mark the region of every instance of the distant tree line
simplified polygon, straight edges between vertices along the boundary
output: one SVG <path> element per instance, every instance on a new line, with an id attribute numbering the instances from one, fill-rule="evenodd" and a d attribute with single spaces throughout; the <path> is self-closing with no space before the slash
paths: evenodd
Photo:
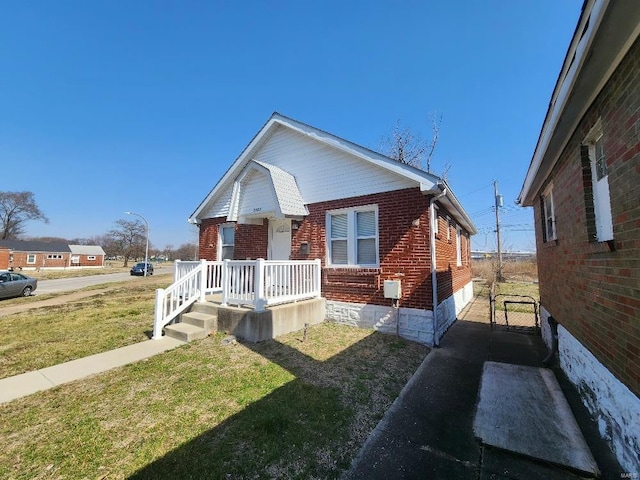
<path id="1" fill-rule="evenodd" d="M 36 204 L 34 194 L 30 192 L 8 192 L 0 191 L 0 240 L 27 240 L 47 242 L 51 243 L 55 242 L 78 245 L 98 245 L 102 247 L 109 258 L 122 259 L 125 267 L 131 259 L 139 260 L 144 258 L 146 243 L 146 227 L 141 220 L 128 220 L 120 219 L 114 222 L 114 227 L 104 234 L 85 238 L 37 237 L 24 237 L 26 222 L 37 220 L 48 223 L 48 219 Z M 170 260 L 178 259 L 189 260 L 197 259 L 197 242 L 191 242 L 185 243 L 176 248 L 170 243 L 163 248 L 155 247 L 150 240 L 149 247 L 149 257 Z"/>

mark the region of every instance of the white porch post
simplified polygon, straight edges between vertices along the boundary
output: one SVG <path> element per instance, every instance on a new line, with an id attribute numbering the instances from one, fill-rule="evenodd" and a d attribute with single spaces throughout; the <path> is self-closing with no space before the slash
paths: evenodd
<path id="1" fill-rule="evenodd" d="M 265 260 L 261 258 L 257 258 L 255 265 L 254 278 L 255 297 L 254 301 L 255 311 L 260 312 L 265 310 L 266 300 L 264 290 L 265 290 L 264 285 L 265 281 L 264 276 L 265 264 Z"/>
<path id="2" fill-rule="evenodd" d="M 160 289 L 156 289 L 155 305 L 154 326 L 152 340 L 158 340 L 162 338 L 162 330 L 161 325 L 165 315 L 164 308 L 164 301 L 165 293 L 164 289 L 158 288 Z"/>
<path id="3" fill-rule="evenodd" d="M 314 288 L 316 293 L 316 297 L 321 297 L 321 260 L 319 259 L 315 259 L 314 262 Z"/>
<path id="4" fill-rule="evenodd" d="M 227 306 L 228 299 L 230 286 L 229 263 L 229 259 L 224 259 L 222 267 L 222 276 L 221 280 L 222 288 L 222 301 L 221 306 Z"/>
<path id="5" fill-rule="evenodd" d="M 180 268 L 179 264 L 180 260 L 175 260 L 174 263 L 174 282 L 177 282 L 179 279 L 179 268 Z"/>
<path id="6" fill-rule="evenodd" d="M 208 285 L 207 286 L 208 273 L 208 269 L 206 260 L 202 259 L 200 262 L 200 270 L 201 268 L 200 277 L 200 291 L 199 302 L 205 302 L 205 295 Z"/>

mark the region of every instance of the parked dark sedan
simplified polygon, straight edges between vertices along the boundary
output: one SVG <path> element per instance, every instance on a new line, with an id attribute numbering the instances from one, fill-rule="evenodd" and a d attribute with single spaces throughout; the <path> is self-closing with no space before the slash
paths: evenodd
<path id="1" fill-rule="evenodd" d="M 141 262 L 136 264 L 131 268 L 130 273 L 132 275 L 144 276 L 145 266 L 145 262 Z M 152 263 L 147 263 L 147 275 L 153 275 L 153 272 L 154 268 Z"/>
<path id="2" fill-rule="evenodd" d="M 4 271 L 0 271 L 0 299 L 22 296 L 30 296 L 33 291 L 37 289 L 37 279 L 29 277 L 19 273 Z"/>

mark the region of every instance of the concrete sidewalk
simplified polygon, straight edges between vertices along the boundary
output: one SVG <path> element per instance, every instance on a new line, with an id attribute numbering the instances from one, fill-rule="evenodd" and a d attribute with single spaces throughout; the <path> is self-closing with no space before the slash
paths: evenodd
<path id="1" fill-rule="evenodd" d="M 38 370 L 6 378 L 0 380 L 0 404 L 4 403 L 67 383 L 145 359 L 172 349 L 185 343 L 166 336 L 159 340 L 150 340 L 94 355 Z"/>
<path id="2" fill-rule="evenodd" d="M 353 463 L 346 479 L 525 479 L 556 480 L 581 477 L 566 469 L 482 444 L 475 438 L 473 426 L 483 367 L 487 360 L 525 366 L 541 367 L 547 351 L 540 337 L 494 329 L 487 323 L 458 320 L 445 335 L 440 347 L 432 350 L 368 439 Z M 620 478 L 621 471 L 609 449 L 599 438 L 595 424 L 581 405 L 578 397 L 570 392 L 571 385 L 559 378 L 559 382 L 604 478 Z M 562 373 L 554 369 L 557 378 Z"/>

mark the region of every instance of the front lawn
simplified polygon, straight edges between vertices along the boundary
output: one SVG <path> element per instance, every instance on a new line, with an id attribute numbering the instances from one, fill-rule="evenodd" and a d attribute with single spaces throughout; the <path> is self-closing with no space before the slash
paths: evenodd
<path id="1" fill-rule="evenodd" d="M 45 478 L 74 479 L 243 478 L 337 478 L 349 465 L 368 435 L 427 354 L 426 347 L 391 336 L 325 322 L 310 328 L 306 343 L 300 331 L 258 344 L 221 345 L 221 335 L 200 340 L 147 360 L 81 381 L 0 405 L 0 478 L 19 479 Z"/>
<path id="2" fill-rule="evenodd" d="M 173 280 L 168 275 L 155 278 L 148 278 L 140 282 L 126 282 L 88 287 L 88 289 L 111 288 L 108 292 L 60 305 L 34 309 L 0 318 L 0 379 L 11 376 L 147 340 L 153 327 L 155 288 L 165 288 Z"/>

